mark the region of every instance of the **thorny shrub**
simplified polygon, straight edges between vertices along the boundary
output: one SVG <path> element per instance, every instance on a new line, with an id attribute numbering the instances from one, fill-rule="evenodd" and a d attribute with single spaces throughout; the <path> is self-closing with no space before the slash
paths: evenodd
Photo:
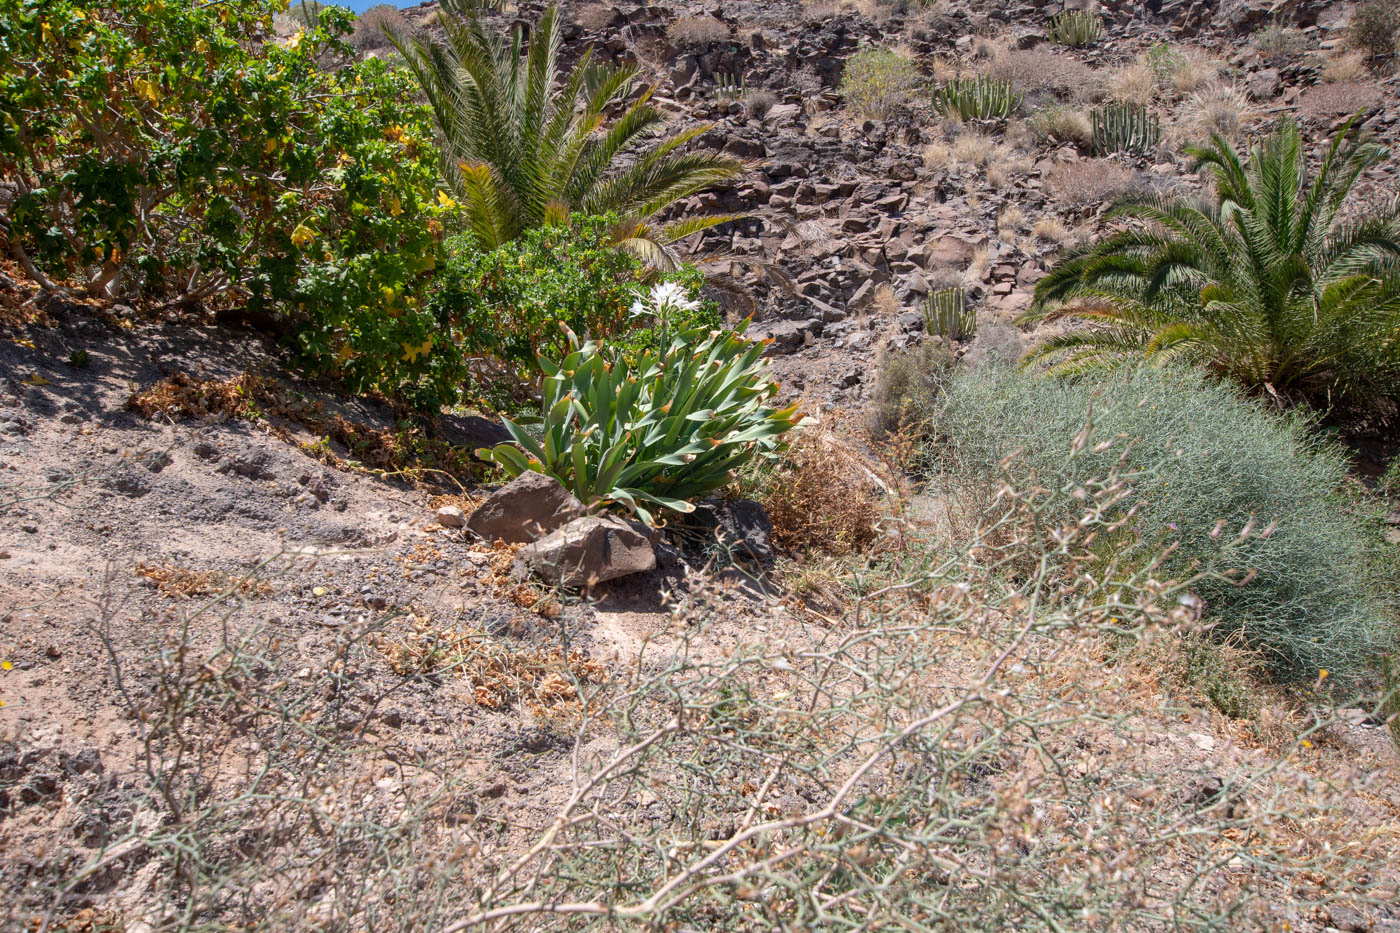
<path id="1" fill-rule="evenodd" d="M 68 841 L 7 864 L 7 918 L 50 933 L 96 902 L 125 927 L 140 923 L 159 933 L 200 925 L 249 930 L 556 930 L 587 923 L 701 929 L 1274 929 L 1329 907 L 1395 903 L 1397 825 L 1362 793 L 1391 779 L 1328 749 L 1326 716 L 1301 713 L 1283 750 L 1201 751 L 1145 682 L 1132 654 L 1109 649 L 1127 639 L 1164 648 L 1197 623 L 1182 586 L 1098 557 L 1094 541 L 1124 532 L 1118 506 L 1141 476 L 1116 470 L 1084 482 L 1079 512 L 1051 514 L 1033 489 L 1004 484 L 970 540 L 944 558 L 906 567 L 897 583 L 863 591 L 832 625 L 788 626 L 716 651 L 711 627 L 732 593 L 699 589 L 677 601 L 669 634 L 644 642 L 634 663 L 603 670 L 604 683 L 573 679 L 580 710 L 570 753 L 531 761 L 562 794 L 541 808 L 513 806 L 498 756 L 470 735 L 450 735 L 410 751 L 379 723 L 374 710 L 424 676 L 410 659 L 396 679 L 370 644 L 393 620 L 351 623 L 335 633 L 330 654 L 309 670 L 269 632 L 231 624 L 241 609 L 229 601 L 201 606 L 159 630 L 150 646 L 117 641 L 104 613 L 91 628 L 111 648 L 116 694 L 140 740 L 136 761 L 104 756 L 120 797 L 105 839 L 91 849 Z M 1010 563 L 1031 571 L 1011 582 L 999 570 Z"/>
<path id="2" fill-rule="evenodd" d="M 686 16 L 678 18 L 668 27 L 667 32 L 671 39 L 684 46 L 704 47 L 728 40 L 731 34 L 729 25 L 714 16 L 705 15 L 701 16 Z"/>
<path id="3" fill-rule="evenodd" d="M 366 51 L 387 48 L 390 44 L 388 37 L 391 33 L 408 30 L 409 26 L 408 20 L 394 4 L 382 3 L 371 7 L 357 18 L 349 40 L 350 44 L 361 51 Z"/>
<path id="4" fill-rule="evenodd" d="M 1016 88 L 1025 91 L 1029 103 L 1045 103 L 1047 98 L 1085 100 L 1095 95 L 1100 80 L 1094 70 L 1069 54 L 1055 52 L 1045 48 L 1028 50 L 1010 50 L 996 56 L 988 67 L 988 74 L 995 78 L 1011 81 Z"/>
<path id="5" fill-rule="evenodd" d="M 1150 187 L 1149 183 L 1138 173 L 1115 161 L 1103 159 L 1084 159 L 1068 162 L 1057 162 L 1051 169 L 1047 182 L 1050 191 L 1056 202 L 1074 209 L 1096 208 L 1124 197 L 1145 193 Z"/>
<path id="6" fill-rule="evenodd" d="M 921 436 L 928 430 L 930 416 L 955 362 L 953 355 L 941 342 L 926 340 L 907 351 L 887 353 L 880 361 L 870 412 L 870 428 L 877 439 L 906 430 Z"/>

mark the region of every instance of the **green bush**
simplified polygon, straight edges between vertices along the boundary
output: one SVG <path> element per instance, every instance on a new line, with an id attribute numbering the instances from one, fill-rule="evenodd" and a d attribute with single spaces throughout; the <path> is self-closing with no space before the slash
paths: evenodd
<path id="1" fill-rule="evenodd" d="M 1059 515 L 1068 520 L 1083 505 L 1074 497 L 1084 481 L 1105 476 L 1120 457 L 1126 458 L 1131 495 L 1120 504 L 1125 517 L 1134 508 L 1123 539 L 1102 544 L 1139 566 L 1168 544 L 1176 544 L 1160 575 L 1180 579 L 1204 572 L 1194 589 L 1204 603 L 1204 617 L 1221 639 L 1234 637 L 1259 650 L 1277 676 L 1310 681 L 1323 668 L 1342 678 L 1365 671 L 1393 642 L 1395 607 L 1379 579 L 1381 538 L 1369 510 L 1349 497 L 1344 455 L 1317 442 L 1303 417 L 1275 415 L 1256 406 L 1232 388 L 1187 371 L 1148 368 L 1116 373 L 1105 382 L 1048 380 L 996 368 L 960 374 L 952 380 L 933 418 L 938 441 L 930 453 L 950 478 L 984 489 L 999 476 L 1001 459 L 1020 450 L 1010 469 L 1021 475 L 1034 471 Z M 1226 572 L 1253 577 L 1241 586 L 1223 578 Z M 1092 406 L 1092 430 L 1081 435 Z"/>
<path id="2" fill-rule="evenodd" d="M 217 4 L 132 0 L 96 5 L 57 0 L 0 0 L 6 35 L 0 46 L 0 175 L 17 193 L 3 215 L 11 250 L 32 277 L 47 287 L 103 297 L 186 303 L 243 304 L 278 315 L 295 332 L 297 346 L 309 366 L 344 377 L 354 388 L 392 391 L 425 371 L 434 330 L 416 307 L 416 291 L 437 261 L 447 206 L 434 196 L 437 162 L 426 110 L 412 103 L 407 80 L 378 62 L 352 63 L 340 37 L 350 26 L 348 10 L 326 6 L 316 27 L 285 43 L 269 41 L 274 0 L 234 0 Z"/>
<path id="3" fill-rule="evenodd" d="M 857 51 L 847 59 L 840 88 L 848 107 L 861 115 L 882 119 L 898 107 L 908 105 L 925 84 L 913 61 L 890 49 L 867 47 Z"/>
<path id="4" fill-rule="evenodd" d="M 486 357 L 503 366 L 515 383 L 533 381 L 538 354 L 557 357 L 569 353 L 569 339 L 561 324 L 586 339 L 610 341 L 634 359 L 641 348 L 654 345 L 656 339 L 649 322 L 638 319 L 631 311 L 644 283 L 653 275 L 634 254 L 614 244 L 615 217 L 578 217 L 569 225 L 536 228 L 493 250 L 480 249 L 472 234 L 449 238 L 446 259 L 427 297 L 427 309 L 439 329 L 467 357 Z M 675 321 L 676 326 L 718 326 L 722 317 L 713 301 L 701 301 Z M 703 278 L 691 267 L 662 277 L 683 286 L 689 299 L 698 299 Z M 455 374 L 459 380 L 466 378 L 464 369 Z"/>
<path id="5" fill-rule="evenodd" d="M 1400 29 L 1400 7 L 1392 0 L 1363 0 L 1351 12 L 1347 39 L 1351 47 L 1363 53 L 1374 62 L 1385 61 L 1395 56 L 1397 33 Z"/>
<path id="6" fill-rule="evenodd" d="M 506 443 L 477 453 L 498 463 L 512 478 L 530 470 L 553 476 L 585 503 L 624 507 L 651 524 L 656 506 L 683 513 L 693 511 L 690 501 L 727 485 L 734 471 L 755 456 L 773 449 L 777 437 L 797 423 L 796 404 L 778 411 L 767 404 L 778 390 L 761 358 L 765 344 L 744 339 L 739 331 L 687 331 L 676 334 L 663 355 L 645 349 L 633 365 L 622 355 L 587 341 L 557 363 L 540 358 L 545 375 L 539 434 L 533 434 L 507 418 L 502 420 L 519 447 Z"/>

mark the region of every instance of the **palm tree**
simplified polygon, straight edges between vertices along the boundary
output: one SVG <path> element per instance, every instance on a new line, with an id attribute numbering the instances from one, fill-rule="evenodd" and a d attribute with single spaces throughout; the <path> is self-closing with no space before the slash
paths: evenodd
<path id="1" fill-rule="evenodd" d="M 1229 142 L 1215 134 L 1209 147 L 1187 150 L 1199 167 L 1209 168 L 1216 192 L 1208 206 L 1182 197 L 1136 197 L 1112 209 L 1107 217 L 1140 222 L 1064 257 L 1037 286 L 1034 303 L 1023 322 L 1068 318 L 1087 324 L 1053 337 L 1030 353 L 1025 362 L 1045 362 L 1055 372 L 1072 373 L 1122 360 L 1189 360 L 1249 387 L 1274 393 L 1365 403 L 1400 396 L 1400 199 L 1356 220 L 1339 217 L 1359 175 L 1389 155 L 1379 144 L 1351 138 L 1355 117 L 1336 134 L 1314 179 L 1310 180 L 1298 127 L 1289 121 L 1251 150 L 1247 164 Z"/>
<path id="2" fill-rule="evenodd" d="M 396 34 L 391 38 L 418 80 L 434 114 L 442 150 L 444 179 L 464 206 L 471 229 L 488 250 L 515 238 L 528 228 L 561 222 L 572 212 L 619 215 L 618 241 L 659 265 L 675 261 L 670 245 L 683 237 L 735 218 L 725 215 L 690 218 L 659 227 L 653 217 L 677 201 L 741 174 L 743 162 L 719 155 L 685 151 L 687 144 L 710 128 L 706 124 L 657 139 L 664 115 L 650 103 L 651 88 L 632 99 L 639 68 L 613 68 L 594 61 L 591 47 L 568 75 L 559 75 L 560 25 L 557 7 L 549 6 L 526 43 L 518 26 L 508 38 L 485 27 L 478 14 L 482 0 L 443 0 L 445 44 L 425 35 Z M 621 109 L 608 126 L 604 114 Z"/>

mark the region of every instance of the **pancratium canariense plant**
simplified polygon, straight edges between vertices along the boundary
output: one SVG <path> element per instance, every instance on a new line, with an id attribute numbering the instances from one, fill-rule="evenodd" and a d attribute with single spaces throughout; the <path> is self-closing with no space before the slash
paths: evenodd
<path id="1" fill-rule="evenodd" d="M 581 344 L 570 331 L 571 353 L 558 363 L 541 357 L 540 364 L 545 374 L 539 431 L 533 434 L 509 419 L 502 420 L 515 442 L 477 451 L 479 455 L 500 465 L 512 478 L 531 470 L 552 476 L 590 506 L 620 506 L 652 525 L 656 506 L 682 513 L 693 511 L 691 501 L 725 485 L 736 468 L 776 447 L 777 438 L 800 421 L 796 404 L 778 409 L 769 404 L 779 389 L 761 359 L 765 344 L 743 338 L 743 326 L 731 331 L 688 330 L 673 335 L 663 353 L 646 350 L 634 364 L 589 342 Z"/>

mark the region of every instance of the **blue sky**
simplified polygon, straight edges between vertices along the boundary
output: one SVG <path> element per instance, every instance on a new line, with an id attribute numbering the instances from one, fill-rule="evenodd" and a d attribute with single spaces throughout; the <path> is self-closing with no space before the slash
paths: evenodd
<path id="1" fill-rule="evenodd" d="M 356 13 L 362 13 L 371 6 L 379 5 L 387 1 L 385 0 L 338 0 L 342 5 L 347 6 Z M 406 4 L 399 2 L 393 2 L 394 6 L 401 7 Z"/>

